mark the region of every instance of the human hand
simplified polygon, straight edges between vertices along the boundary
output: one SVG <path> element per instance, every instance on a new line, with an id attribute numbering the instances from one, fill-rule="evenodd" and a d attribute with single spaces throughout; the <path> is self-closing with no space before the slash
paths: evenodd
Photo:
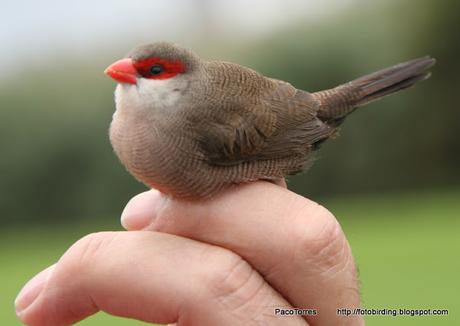
<path id="1" fill-rule="evenodd" d="M 336 219 L 325 208 L 286 189 L 266 182 L 257 182 L 232 188 L 209 200 L 198 202 L 187 202 L 171 199 L 154 190 L 137 195 L 127 205 L 122 216 L 122 223 L 130 232 L 105 232 L 88 235 L 73 245 L 56 264 L 36 276 L 21 292 L 16 302 L 16 308 L 22 321 L 29 325 L 69 325 L 101 310 L 116 315 L 157 323 L 175 323 L 186 325 L 360 325 L 364 323 L 360 317 L 338 317 L 335 309 L 344 307 L 351 308 L 360 306 L 355 266 L 349 245 Z M 316 309 L 316 316 L 274 316 L 275 308 L 288 308 Z"/>

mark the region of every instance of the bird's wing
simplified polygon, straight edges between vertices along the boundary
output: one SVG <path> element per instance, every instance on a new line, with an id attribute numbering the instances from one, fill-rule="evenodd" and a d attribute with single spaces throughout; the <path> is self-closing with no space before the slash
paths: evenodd
<path id="1" fill-rule="evenodd" d="M 299 156 L 305 156 L 310 150 L 311 145 L 320 140 L 330 136 L 332 129 L 316 118 L 316 113 L 319 107 L 318 102 L 312 97 L 310 93 L 298 90 L 288 83 L 281 81 L 265 78 L 271 85 L 257 97 L 257 101 L 248 103 L 241 99 L 245 97 L 225 96 L 221 97 L 218 104 L 219 110 L 225 110 L 226 114 L 220 114 L 213 118 L 202 122 L 200 129 L 198 141 L 210 164 L 217 165 L 232 165 L 255 160 L 269 160 Z"/>
<path id="2" fill-rule="evenodd" d="M 258 106 L 250 110 L 234 110 L 229 108 L 228 112 L 225 116 L 225 121 L 218 119 L 213 119 L 210 121 L 203 121 L 200 129 L 198 141 L 202 149 L 206 154 L 205 156 L 212 165 L 232 165 L 240 163 L 244 161 L 249 161 L 257 158 L 257 154 L 261 152 L 266 145 L 266 140 L 274 133 L 276 125 L 276 116 L 263 106 Z M 221 102 L 220 107 L 225 106 Z M 235 108 L 235 103 L 232 108 Z"/>
<path id="3" fill-rule="evenodd" d="M 267 145 L 263 152 L 263 158 L 272 158 L 305 157 L 308 153 L 317 148 L 320 143 L 331 136 L 336 132 L 336 128 L 329 126 L 317 117 L 317 113 L 320 108 L 319 102 L 311 93 L 297 89 L 285 82 L 276 80 L 278 86 L 272 93 L 264 98 L 264 102 L 276 116 L 277 120 L 276 132 L 271 137 L 267 139 Z"/>

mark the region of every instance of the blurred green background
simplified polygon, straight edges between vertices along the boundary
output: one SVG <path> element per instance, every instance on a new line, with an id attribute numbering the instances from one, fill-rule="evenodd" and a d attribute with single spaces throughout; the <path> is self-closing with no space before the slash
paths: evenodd
<path id="1" fill-rule="evenodd" d="M 299 88 L 312 91 L 328 88 L 392 64 L 428 54 L 438 59 L 431 79 L 410 90 L 375 103 L 354 113 L 343 126 L 340 137 L 324 145 L 313 168 L 307 173 L 290 178 L 289 184 L 292 189 L 323 204 L 336 214 L 349 238 L 359 267 L 364 308 L 429 308 L 450 309 L 447 317 L 367 317 L 368 325 L 452 325 L 459 322 L 460 228 L 460 110 L 458 102 L 460 87 L 460 2 L 426 0 L 348 1 L 212 1 L 147 1 L 79 2 L 75 3 L 47 0 L 42 2 L 20 1 L 2 5 L 0 24 L 2 50 L 0 54 L 0 203 L 2 227 L 0 231 L 0 325 L 19 325 L 14 313 L 13 301 L 23 284 L 32 276 L 57 260 L 70 245 L 85 234 L 101 230 L 121 230 L 118 221 L 121 210 L 130 197 L 145 189 L 124 170 L 112 152 L 107 133 L 114 107 L 113 96 L 114 84 L 102 74 L 103 69 L 138 43 L 162 40 L 174 41 L 192 48 L 203 57 L 239 62 L 272 77 L 287 80 Z M 135 325 L 140 323 L 107 316 L 101 313 L 79 324 L 84 325 Z"/>

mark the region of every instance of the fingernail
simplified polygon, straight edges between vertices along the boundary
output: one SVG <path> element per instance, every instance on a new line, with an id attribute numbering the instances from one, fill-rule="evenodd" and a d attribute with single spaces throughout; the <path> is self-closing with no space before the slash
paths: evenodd
<path id="1" fill-rule="evenodd" d="M 54 264 L 41 272 L 31 279 L 22 289 L 16 298 L 15 303 L 16 315 L 20 316 L 23 311 L 32 304 L 41 292 L 51 275 L 56 265 Z"/>
<path id="2" fill-rule="evenodd" d="M 151 190 L 137 195 L 130 200 L 124 209 L 121 215 L 121 223 L 124 228 L 128 230 L 139 230 L 143 229 L 152 224 L 156 216 L 156 214 L 163 201 L 163 196 L 160 192 L 155 190 Z"/>

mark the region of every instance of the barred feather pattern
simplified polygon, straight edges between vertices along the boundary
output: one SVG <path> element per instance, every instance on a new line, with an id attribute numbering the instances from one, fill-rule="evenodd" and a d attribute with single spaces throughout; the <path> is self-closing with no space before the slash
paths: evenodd
<path id="1" fill-rule="evenodd" d="M 335 88 L 314 93 L 299 90 L 286 82 L 265 77 L 253 70 L 233 63 L 201 60 L 191 52 L 167 43 L 148 45 L 132 51 L 131 57 L 141 59 L 151 56 L 184 62 L 188 69 L 186 73 L 162 82 L 139 81 L 138 85 L 126 85 L 117 87 L 116 96 L 117 108 L 110 127 L 110 139 L 116 154 L 129 172 L 146 185 L 178 198 L 193 199 L 210 197 L 230 185 L 262 179 L 273 180 L 308 169 L 312 161 L 312 155 L 322 142 L 336 133 L 338 125 L 357 107 L 410 86 L 428 77 L 427 69 L 434 63 L 433 59 L 421 58 L 376 72 Z"/>

